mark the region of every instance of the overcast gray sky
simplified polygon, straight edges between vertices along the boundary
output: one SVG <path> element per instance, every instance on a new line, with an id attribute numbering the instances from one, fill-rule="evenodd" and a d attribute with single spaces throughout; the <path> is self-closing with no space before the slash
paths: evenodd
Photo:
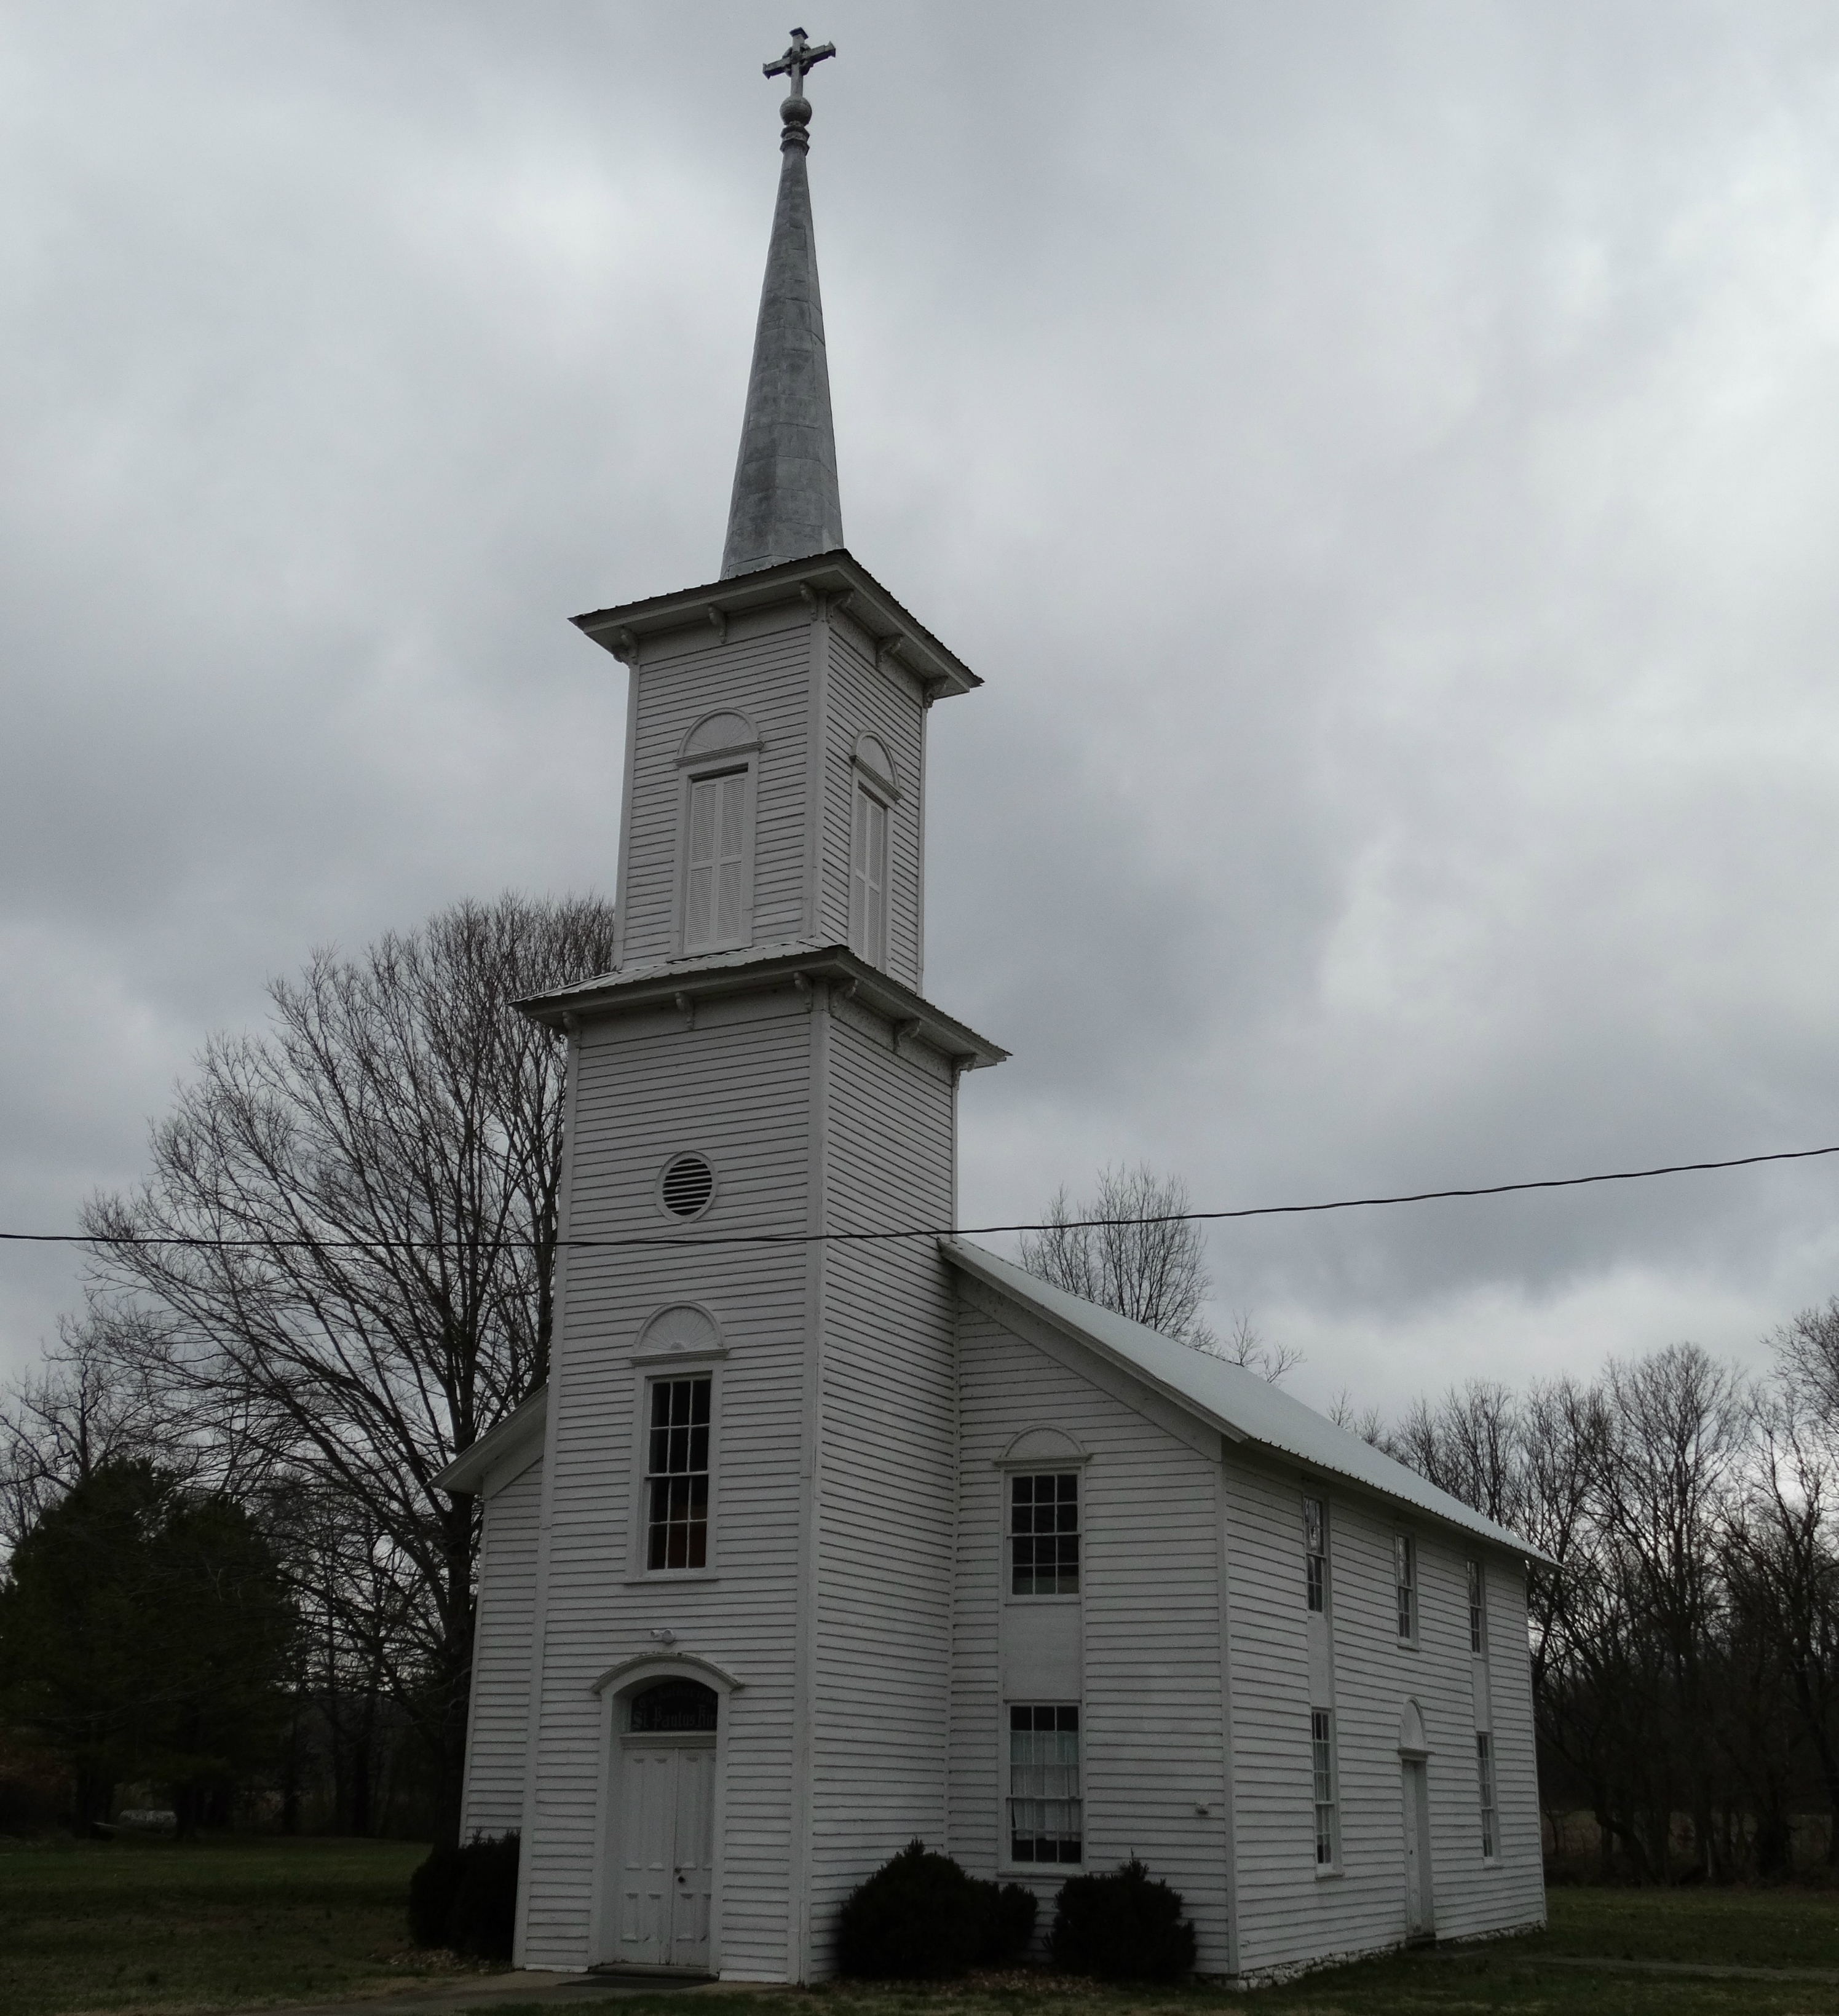
<path id="1" fill-rule="evenodd" d="M 1110 1158 L 1180 1172 L 1208 1207 L 1503 1179 L 1838 1142 L 1839 9 L 1815 4 L 987 5 L 973 9 L 822 0 L 812 167 L 848 543 L 989 684 L 934 714 L 927 992 L 1016 1054 L 965 1088 L 963 1197 L 966 1222 L 1026 1215 Z M 258 1018 L 265 977 L 471 894 L 611 888 L 624 674 L 567 625 L 570 613 L 707 579 L 717 568 L 775 178 L 783 6 L 347 0 L 15 0 L 0 21 L 0 1225 L 63 1229 L 87 1193 L 137 1175 L 147 1128 L 210 1031 Z M 1755 1363 L 1772 1324 L 1839 1288 L 1839 1160 L 1626 1188 L 1226 1228 L 1211 1237 L 1221 1305 L 1308 1353 L 1294 1390 L 1396 1406 L 1453 1378 L 1578 1369 L 1686 1336 Z M 25 1363 L 77 1291 L 74 1255 L 0 1248 L 0 1368 Z"/>

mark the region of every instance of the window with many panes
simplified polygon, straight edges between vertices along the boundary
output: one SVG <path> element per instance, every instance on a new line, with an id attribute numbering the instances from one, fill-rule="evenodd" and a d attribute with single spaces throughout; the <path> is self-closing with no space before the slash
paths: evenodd
<path id="1" fill-rule="evenodd" d="M 1020 1705 L 1010 1706 L 1008 1817 L 1010 1859 L 1016 1863 L 1080 1863 L 1083 1859 L 1079 1708 L 1069 1705 Z"/>
<path id="2" fill-rule="evenodd" d="M 711 1378 L 706 1375 L 653 1380 L 650 1386 L 646 1471 L 646 1564 L 648 1570 L 700 1568 L 707 1566 Z"/>
<path id="3" fill-rule="evenodd" d="M 1495 1856 L 1496 1820 L 1494 1766 L 1490 1733 L 1477 1732 L 1477 1744 L 1482 1853 L 1485 1859 L 1492 1859 Z"/>
<path id="4" fill-rule="evenodd" d="M 1410 1536 L 1395 1535 L 1395 1568 L 1397 1632 L 1400 1641 L 1416 1643 L 1418 1611 L 1415 1542 Z"/>
<path id="5" fill-rule="evenodd" d="M 1071 1595 L 1079 1591 L 1080 1555 L 1078 1472 L 1071 1471 L 1042 1474 L 1013 1474 L 1009 1479 L 1010 1593 L 1022 1596 Z"/>
<path id="6" fill-rule="evenodd" d="M 1305 1546 L 1307 1608 L 1312 1612 L 1324 1612 L 1326 1607 L 1326 1508 L 1324 1500 L 1317 1496 L 1305 1496 L 1303 1504 Z"/>
<path id="7" fill-rule="evenodd" d="M 1332 1711 L 1318 1708 L 1311 1711 L 1311 1738 L 1315 1820 L 1315 1860 L 1318 1868 L 1331 1868 L 1337 1863 L 1337 1809 Z"/>
<path id="8" fill-rule="evenodd" d="M 1471 1558 L 1466 1562 L 1466 1571 L 1470 1641 L 1472 1657 L 1485 1658 L 1486 1651 L 1485 1589 L 1482 1565 L 1479 1561 Z"/>

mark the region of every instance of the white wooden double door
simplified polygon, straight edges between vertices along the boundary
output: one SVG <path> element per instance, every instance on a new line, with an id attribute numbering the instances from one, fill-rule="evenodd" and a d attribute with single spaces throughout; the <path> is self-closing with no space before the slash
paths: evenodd
<path id="1" fill-rule="evenodd" d="M 714 1869 L 715 1737 L 628 1736 L 621 1740 L 614 1910 L 615 1962 L 632 1966 L 708 1968 Z"/>

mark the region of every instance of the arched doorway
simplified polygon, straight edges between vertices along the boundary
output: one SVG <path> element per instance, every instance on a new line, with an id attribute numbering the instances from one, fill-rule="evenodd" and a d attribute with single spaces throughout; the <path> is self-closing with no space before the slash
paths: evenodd
<path id="1" fill-rule="evenodd" d="M 707 1971 L 711 1960 L 711 1921 L 714 1883 L 715 1783 L 721 1702 L 716 1690 L 693 1678 L 668 1677 L 638 1685 L 616 1703 L 611 1957 L 615 1964 Z"/>

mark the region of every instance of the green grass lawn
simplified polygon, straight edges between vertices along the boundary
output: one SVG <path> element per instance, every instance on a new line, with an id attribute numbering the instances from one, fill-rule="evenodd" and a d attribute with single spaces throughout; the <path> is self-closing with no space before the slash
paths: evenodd
<path id="1" fill-rule="evenodd" d="M 1758 1966 L 1839 1968 L 1839 1890 L 1691 1888 L 1661 1890 L 1564 1887 L 1549 1891 L 1549 1930 L 1525 1942 L 1529 1949 L 1546 1953 Z"/>
<path id="2" fill-rule="evenodd" d="M 408 1874 L 427 1851 L 417 1845 L 326 1840 L 242 1839 L 194 1844 L 148 1840 L 0 1846 L 0 2011 L 5 2016 L 66 2016 L 66 2012 L 169 2008 L 219 2009 L 268 2003 L 330 2000 L 384 1983 L 437 1979 L 452 1964 L 410 1948 L 404 1913 Z"/>
<path id="3" fill-rule="evenodd" d="M 143 1841 L 0 1847 L 0 2016 L 82 2016 L 85 2012 L 160 2016 L 374 1996 L 395 1987 L 464 1984 L 454 1962 L 409 1948 L 404 1917 L 407 1874 L 425 1851 L 412 1844 L 241 1840 L 202 1844 Z M 1244 1996 L 1209 1988 L 1123 1989 L 1021 1974 L 912 1990 L 834 1985 L 807 1994 L 722 1991 L 634 1998 L 596 2005 L 609 2016 L 1171 2016 L 1267 2011 L 1272 2016 L 1462 2016 L 1495 2011 L 1564 2016 L 1839 2016 L 1839 1985 L 1627 1975 L 1560 1964 L 1579 1957 L 1643 1958 L 1711 1964 L 1839 1968 L 1839 1892 L 1806 1890 L 1629 1891 L 1553 1889 L 1549 1929 L 1519 1939 L 1387 1957 Z M 540 2016 L 500 2005 L 491 2016 Z"/>

